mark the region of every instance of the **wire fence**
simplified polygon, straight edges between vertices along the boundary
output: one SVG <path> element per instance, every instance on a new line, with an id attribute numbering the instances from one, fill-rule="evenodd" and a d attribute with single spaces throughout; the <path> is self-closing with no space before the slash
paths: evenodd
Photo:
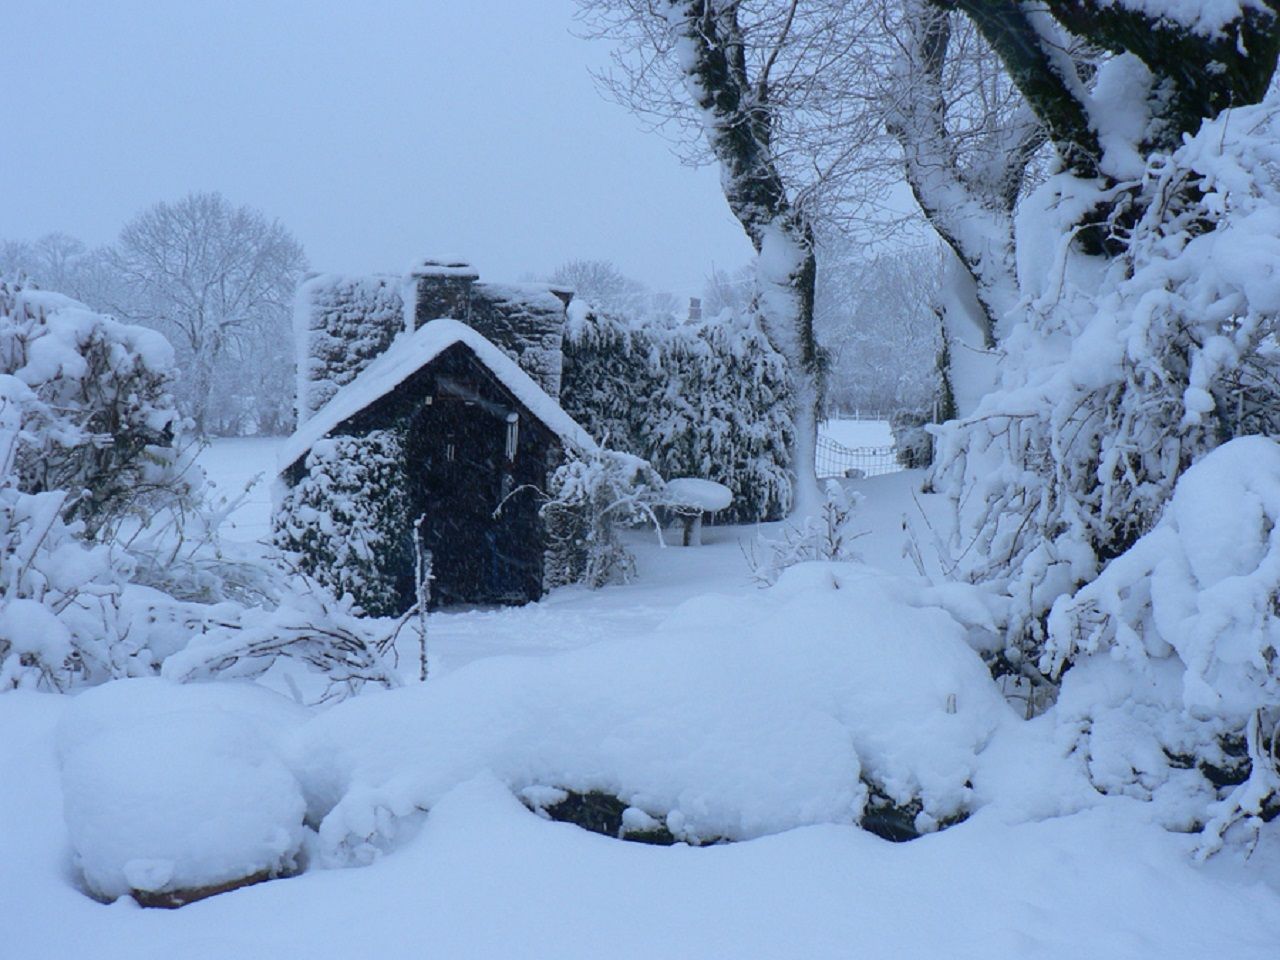
<path id="1" fill-rule="evenodd" d="M 894 445 L 867 447 L 848 447 L 821 435 L 817 439 L 816 464 L 818 478 L 841 477 L 870 477 L 896 472 L 903 469 L 897 458 L 897 449 Z"/>

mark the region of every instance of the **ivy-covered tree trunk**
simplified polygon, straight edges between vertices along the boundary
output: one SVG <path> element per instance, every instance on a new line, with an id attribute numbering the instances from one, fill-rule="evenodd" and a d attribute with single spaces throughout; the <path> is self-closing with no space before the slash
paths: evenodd
<path id="1" fill-rule="evenodd" d="M 724 195 L 757 252 L 757 307 L 771 341 L 788 362 L 796 427 L 789 461 L 796 478 L 795 509 L 801 513 L 816 509 L 819 501 L 814 462 L 820 383 L 819 355 L 813 331 L 816 260 L 813 229 L 805 213 L 792 203 L 772 150 L 773 116 L 769 95 L 769 72 L 774 60 L 770 57 L 754 78 L 749 75 L 745 42 L 738 20 L 738 3 L 733 0 L 667 0 L 666 14 L 677 41 L 677 53 L 686 84 L 702 115 L 706 140 L 720 165 Z"/>

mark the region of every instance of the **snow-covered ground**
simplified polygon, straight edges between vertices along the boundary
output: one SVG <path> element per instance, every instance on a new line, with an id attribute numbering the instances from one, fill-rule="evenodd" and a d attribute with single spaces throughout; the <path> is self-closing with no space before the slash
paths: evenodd
<path id="1" fill-rule="evenodd" d="M 818 433 L 848 448 L 873 447 L 885 447 L 894 445 L 894 439 L 887 420 L 832 419 L 820 422 Z"/>
<path id="2" fill-rule="evenodd" d="M 569 587 L 530 607 L 436 613 L 430 619 L 432 680 L 312 713 L 219 684 L 195 696 L 157 680 L 126 681 L 73 697 L 15 692 L 0 697 L 0 957 L 203 958 L 517 957 L 716 958 L 1272 958 L 1280 925 L 1280 844 L 1266 836 L 1247 862 L 1231 852 L 1196 866 L 1193 837 L 1159 828 L 1147 802 L 1097 794 L 1049 715 L 1024 723 L 999 700 L 956 624 L 958 598 L 920 584 L 903 552 L 903 516 L 918 518 L 918 472 L 859 480 L 862 566 L 799 568 L 769 590 L 753 583 L 745 556 L 766 528 L 706 527 L 703 547 L 660 547 L 651 533 L 634 537 L 640 576 L 634 584 L 595 591 Z M 172 868 L 163 851 L 184 816 L 245 844 L 248 865 L 296 844 L 298 786 L 322 829 L 306 843 L 303 874 L 219 895 L 173 911 L 139 909 L 128 897 L 106 906 L 82 893 L 72 845 L 103 868 L 98 883 L 151 882 Z M 536 817 L 512 791 L 570 780 L 608 788 L 739 842 L 701 848 L 629 844 Z M 845 822 L 860 802 L 858 769 L 944 809 L 959 802 L 973 813 L 965 822 L 906 844 L 890 844 Z M 273 440 L 220 442 L 205 455 L 211 474 L 230 488 L 273 464 Z M 235 517 L 247 541 L 266 532 L 270 497 L 261 485 Z M 270 799 L 226 822 L 264 790 Z M 193 764 L 184 744 L 212 759 Z"/>

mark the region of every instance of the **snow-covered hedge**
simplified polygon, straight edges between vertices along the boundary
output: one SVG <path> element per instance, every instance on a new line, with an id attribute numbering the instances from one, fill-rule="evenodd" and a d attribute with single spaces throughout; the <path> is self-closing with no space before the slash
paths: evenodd
<path id="1" fill-rule="evenodd" d="M 347 384 L 373 359 L 384 351 L 396 335 L 405 329 L 404 304 L 400 278 L 387 276 L 347 276 L 323 274 L 306 279 L 298 288 L 295 305 L 295 336 L 298 352 L 297 416 L 299 425 L 329 400 L 339 388 Z"/>
<path id="2" fill-rule="evenodd" d="M 338 437 L 314 443 L 305 460 L 305 476 L 287 491 L 273 517 L 273 538 L 276 546 L 296 563 L 299 569 L 340 597 L 348 594 L 368 613 L 375 615 L 398 612 L 403 586 L 386 572 L 404 568 L 394 557 L 413 548 L 400 438 L 394 431 L 384 430 L 357 437 Z"/>
<path id="3" fill-rule="evenodd" d="M 573 303 L 566 332 L 562 403 L 568 412 L 592 434 L 612 447 L 646 458 L 663 477 L 698 477 L 722 483 L 734 493 L 733 504 L 718 518 L 728 523 L 780 519 L 790 507 L 792 492 L 786 454 L 793 429 L 785 364 L 754 317 L 727 312 L 697 323 L 675 324 L 652 321 L 638 326 Z"/>

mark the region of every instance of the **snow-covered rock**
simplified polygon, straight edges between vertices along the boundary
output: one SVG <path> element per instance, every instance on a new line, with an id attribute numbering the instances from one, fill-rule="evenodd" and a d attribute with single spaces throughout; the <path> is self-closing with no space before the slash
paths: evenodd
<path id="1" fill-rule="evenodd" d="M 144 902 L 172 905 L 198 898 L 201 893 L 294 871 L 304 838 L 302 791 L 274 743 L 307 716 L 307 712 L 259 686 L 230 683 L 180 686 L 155 678 L 118 681 L 88 691 L 76 698 L 63 717 L 58 737 L 66 825 L 86 887 L 97 897 L 109 900 L 132 893 Z"/>

